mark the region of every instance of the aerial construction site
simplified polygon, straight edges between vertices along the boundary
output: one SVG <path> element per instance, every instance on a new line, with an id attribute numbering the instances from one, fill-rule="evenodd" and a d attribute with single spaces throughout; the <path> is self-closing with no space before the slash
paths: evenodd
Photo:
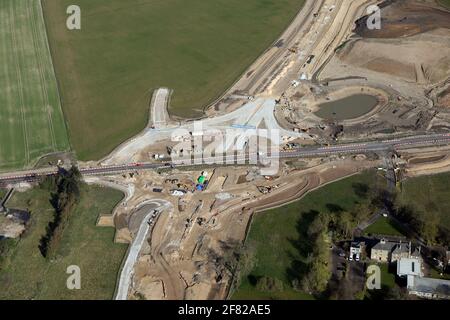
<path id="1" fill-rule="evenodd" d="M 279 208 L 296 201 L 326 185 L 372 170 L 382 171 L 390 189 L 398 188 L 407 179 L 450 171 L 450 12 L 435 1 L 307 0 L 287 28 L 229 88 L 212 103 L 205 107 L 201 116 L 190 120 L 171 113 L 172 96 L 177 94 L 173 88 L 161 87 L 150 91 L 148 125 L 140 133 L 123 142 L 100 160 L 59 159 L 58 166 L 43 166 L 22 171 L 0 173 L 0 186 L 22 191 L 59 171 L 58 167 L 76 165 L 87 184 L 120 190 L 125 196 L 110 213 L 102 213 L 96 223 L 99 228 L 114 227 L 114 243 L 128 245 L 115 285 L 114 299 L 179 300 L 230 299 L 238 288 L 240 274 L 236 270 L 235 255 L 245 244 L 255 218 L 270 209 Z M 381 28 L 368 28 L 373 6 L 380 8 Z M 19 234 L 24 230 L 10 225 L 8 233 Z M 254 137 L 263 148 L 251 149 Z"/>
<path id="2" fill-rule="evenodd" d="M 276 175 L 263 175 L 258 166 L 205 164 L 200 166 L 163 168 L 155 172 L 143 171 L 115 176 L 88 178 L 89 183 L 115 184 L 125 190 L 127 197 L 115 210 L 113 216 L 103 216 L 98 224 L 116 226 L 116 242 L 131 243 L 131 249 L 140 251 L 131 268 L 124 268 L 120 280 L 127 285 L 121 298 L 170 299 L 223 299 L 228 297 L 233 273 L 228 270 L 222 258 L 238 243 L 244 241 L 254 214 L 298 199 L 323 185 L 371 168 L 383 167 L 395 153 L 395 168 L 400 168 L 402 177 L 449 170 L 447 139 L 443 145 L 410 140 L 402 147 L 402 138 L 433 133 L 445 137 L 448 131 L 449 115 L 445 102 L 449 84 L 450 50 L 448 27 L 448 12 L 414 1 L 399 1 L 384 7 L 382 13 L 386 20 L 382 31 L 366 31 L 367 7 L 378 1 L 308 1 L 276 43 L 263 54 L 228 91 L 205 111 L 206 116 L 202 121 L 204 129 L 223 131 L 232 128 L 239 133 L 237 125 L 261 129 L 279 129 L 282 137 L 279 150 L 284 155 L 294 154 L 292 159 L 280 159 L 280 167 Z M 196 154 L 194 150 L 177 150 L 180 139 L 172 139 L 175 129 L 186 128 L 188 142 L 195 131 L 193 123 L 169 117 L 166 110 L 171 90 L 161 89 L 154 96 L 151 107 L 152 118 L 146 131 L 119 147 L 100 163 L 107 166 L 129 163 L 167 162 L 174 153 Z M 158 216 L 151 222 L 145 242 L 134 243 L 140 226 L 147 223 L 145 215 L 153 209 Z M 399 140 L 385 148 L 366 150 L 366 142 L 392 140 Z M 316 153 L 295 159 L 295 151 L 317 145 Z M 417 9 L 427 10 L 434 18 L 420 16 Z M 350 153 L 340 147 L 344 142 L 351 146 Z M 162 209 L 152 201 L 163 201 Z"/>

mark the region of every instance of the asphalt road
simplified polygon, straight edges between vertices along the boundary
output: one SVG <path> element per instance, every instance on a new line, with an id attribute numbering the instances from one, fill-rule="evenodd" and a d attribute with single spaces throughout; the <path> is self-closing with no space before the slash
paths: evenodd
<path id="1" fill-rule="evenodd" d="M 436 134 L 432 135 L 423 135 L 397 139 L 391 139 L 380 141 L 336 145 L 325 147 L 310 147 L 302 148 L 286 151 L 280 151 L 279 155 L 271 156 L 263 156 L 269 159 L 278 157 L 282 159 L 316 157 L 345 154 L 365 154 L 373 152 L 403 150 L 422 147 L 441 146 L 450 145 L 450 134 Z M 129 163 L 121 165 L 80 168 L 80 172 L 85 176 L 104 175 L 118 174 L 133 171 L 157 169 L 172 167 L 182 168 L 188 166 L 204 166 L 205 162 L 195 164 L 179 164 L 168 162 L 166 163 Z M 40 169 L 27 171 L 22 173 L 8 174 L 4 174 L 0 175 L 0 185 L 12 184 L 22 182 L 33 182 L 44 176 L 53 175 L 57 173 L 57 168 L 50 168 L 48 169 Z M 207 159 L 206 163 L 221 163 L 221 160 L 226 159 L 222 156 L 218 156 Z M 246 155 L 245 158 L 237 158 L 236 161 L 243 161 L 254 155 Z"/>
<path id="2" fill-rule="evenodd" d="M 158 215 L 164 210 L 170 206 L 170 204 L 163 200 L 155 200 L 144 204 L 147 205 L 154 205 L 145 216 L 133 241 L 129 248 L 127 257 L 124 264 L 120 275 L 119 282 L 116 295 L 114 300 L 127 300 L 128 294 L 130 287 L 135 265 L 143 245 L 148 236 L 149 231 L 151 230 L 152 226 L 148 224 L 149 220 L 156 211 L 156 215 Z M 152 219 L 156 222 L 157 216 Z"/>

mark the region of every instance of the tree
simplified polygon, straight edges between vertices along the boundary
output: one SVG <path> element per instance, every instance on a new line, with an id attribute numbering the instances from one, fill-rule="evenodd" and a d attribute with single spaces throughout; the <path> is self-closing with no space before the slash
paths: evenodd
<path id="1" fill-rule="evenodd" d="M 248 276 L 253 269 L 256 263 L 255 256 L 255 248 L 250 245 L 244 245 L 239 241 L 233 239 L 229 239 L 226 241 L 220 241 L 220 246 L 222 253 L 219 253 L 212 249 L 208 249 L 208 259 L 213 263 L 216 274 L 216 280 L 220 281 L 226 274 L 231 278 L 230 291 L 232 291 L 239 286 L 242 278 Z"/>
<path id="2" fill-rule="evenodd" d="M 316 237 L 325 230 L 328 229 L 328 226 L 330 222 L 330 218 L 328 215 L 321 212 L 321 213 L 317 214 L 317 215 L 308 228 L 307 233 L 308 237 L 311 237 L 315 238 Z"/>
<path id="3" fill-rule="evenodd" d="M 256 289 L 259 291 L 264 292 L 281 292 L 284 290 L 284 286 L 282 281 L 276 278 L 273 278 L 265 276 L 260 278 L 259 278 L 256 285 Z"/>
<path id="4" fill-rule="evenodd" d="M 307 291 L 316 293 L 320 293 L 326 290 L 328 282 L 331 277 L 331 272 L 328 263 L 316 257 L 312 262 L 308 273 L 303 281 L 303 286 Z"/>
<path id="5" fill-rule="evenodd" d="M 320 293 L 326 289 L 328 282 L 331 277 L 331 273 L 329 265 L 330 257 L 330 250 L 328 250 L 326 239 L 326 231 L 318 235 L 314 242 L 314 246 L 311 261 L 309 265 L 308 272 L 302 281 L 302 287 L 309 292 Z"/>
<path id="6" fill-rule="evenodd" d="M 439 228 L 440 218 L 438 214 L 434 211 L 425 212 L 419 210 L 410 204 L 404 204 L 399 201 L 397 201 L 395 205 L 395 213 L 398 218 L 403 222 L 407 224 L 412 230 L 418 234 L 429 244 L 434 244 L 439 234 Z"/>
<path id="7" fill-rule="evenodd" d="M 435 244 L 437 236 L 438 236 L 440 219 L 439 215 L 435 212 L 429 212 L 426 214 L 426 218 L 422 220 L 422 224 L 420 232 L 421 235 L 428 244 Z"/>
<path id="8" fill-rule="evenodd" d="M 366 204 L 357 204 L 353 209 L 351 213 L 352 213 L 353 220 L 354 220 L 357 225 L 363 221 L 367 220 L 370 216 L 372 212 L 371 208 Z"/>
<path id="9" fill-rule="evenodd" d="M 256 261 L 255 248 L 250 245 L 245 245 L 238 247 L 236 254 L 237 254 L 237 260 L 236 264 L 237 264 L 235 273 L 235 282 L 234 287 L 239 287 L 240 283 L 243 278 L 248 276 L 256 265 Z"/>
<path id="10" fill-rule="evenodd" d="M 345 238 L 351 237 L 352 233 L 352 232 L 356 225 L 353 219 L 353 218 L 352 214 L 346 211 L 340 213 L 338 218 L 337 219 L 337 225 L 336 223 L 337 232 Z"/>
<path id="11" fill-rule="evenodd" d="M 81 175 L 78 169 L 74 166 L 68 171 L 61 167 L 56 176 L 44 180 L 41 185 L 42 188 L 53 188 L 50 201 L 54 209 L 54 219 L 48 225 L 46 229 L 46 234 L 41 238 L 39 248 L 44 257 L 54 257 L 56 253 L 63 235 L 64 230 L 69 222 L 70 216 L 76 203 L 78 203 L 80 196 L 80 190 L 79 186 L 81 179 Z"/>

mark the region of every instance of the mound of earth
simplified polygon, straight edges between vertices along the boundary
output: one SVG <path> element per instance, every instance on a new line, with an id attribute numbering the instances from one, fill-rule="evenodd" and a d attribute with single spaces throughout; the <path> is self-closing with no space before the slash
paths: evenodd
<path id="1" fill-rule="evenodd" d="M 399 0 L 390 0 L 385 2 L 381 6 L 382 28 L 379 30 L 368 30 L 367 23 L 368 16 L 364 17 L 357 21 L 357 27 L 355 31 L 357 34 L 365 38 L 395 38 L 411 36 L 441 28 L 450 29 L 450 12 L 436 7 L 435 1 L 423 1 Z"/>
<path id="2" fill-rule="evenodd" d="M 12 238 L 16 238 L 20 236 L 25 230 L 25 226 L 24 224 L 11 219 L 9 219 L 1 215 L 0 216 L 0 239 L 1 237 Z"/>
<path id="3" fill-rule="evenodd" d="M 450 87 L 449 87 L 438 96 L 437 105 L 438 107 L 445 108 L 449 108 L 450 106 Z"/>
<path id="4" fill-rule="evenodd" d="M 426 83 L 435 83 L 446 79 L 450 73 L 450 30 L 448 35 L 432 32 L 404 39 L 364 39 L 354 42 L 353 45 L 340 52 L 338 56 L 343 61 L 354 66 L 367 69 L 401 78 L 409 82 Z"/>
<path id="5" fill-rule="evenodd" d="M 164 293 L 164 285 L 162 281 L 158 279 L 151 277 L 144 277 L 137 282 L 137 289 L 134 295 L 139 298 L 142 298 L 146 300 L 161 300 L 165 298 Z"/>

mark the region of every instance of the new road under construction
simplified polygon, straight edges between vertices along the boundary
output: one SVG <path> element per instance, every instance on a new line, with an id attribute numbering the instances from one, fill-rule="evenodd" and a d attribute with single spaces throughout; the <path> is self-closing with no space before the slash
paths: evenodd
<path id="1" fill-rule="evenodd" d="M 276 42 L 257 59 L 223 96 L 206 108 L 204 118 L 192 121 L 171 118 L 168 112 L 171 91 L 168 87 L 156 90 L 151 101 L 149 124 L 140 134 L 124 142 L 102 160 L 87 162 L 68 162 L 55 166 L 0 174 L 0 187 L 24 189 L 61 169 L 76 165 L 87 183 L 116 188 L 126 194 L 111 216 L 101 216 L 97 225 L 115 227 L 115 242 L 131 244 L 118 281 L 115 299 L 223 299 L 229 297 L 234 274 L 227 268 L 225 258 L 233 248 L 245 240 L 254 213 L 289 203 L 324 185 L 369 169 L 393 170 L 395 179 L 450 170 L 450 108 L 442 106 L 449 92 L 450 63 L 445 63 L 450 55 L 449 35 L 441 30 L 439 24 L 414 34 L 393 34 L 397 30 L 403 30 L 399 10 L 389 4 L 382 9 L 398 25 L 388 25 L 389 37 L 364 29 L 369 6 L 382 2 L 371 0 L 308 0 L 292 23 Z M 407 66 L 402 65 L 395 48 L 421 50 L 425 61 L 412 61 L 418 57 L 404 56 L 412 62 Z M 431 54 L 443 65 L 436 71 L 427 59 Z M 409 1 L 405 5 L 414 14 L 416 1 Z M 426 1 L 420 4 L 432 11 L 432 3 Z M 254 141 L 263 142 L 264 148 L 255 148 Z M 425 32 L 430 36 L 426 42 L 421 36 Z M 398 62 L 395 69 L 391 65 L 394 60 Z"/>
<path id="2" fill-rule="evenodd" d="M 280 150 L 278 154 L 273 156 L 270 154 L 253 154 L 261 160 L 268 159 L 288 159 L 317 158 L 335 155 L 346 155 L 365 154 L 381 152 L 393 152 L 411 149 L 446 146 L 450 145 L 450 133 L 448 134 L 428 134 L 401 138 L 389 139 L 382 141 L 373 141 L 358 143 L 341 144 L 330 146 L 302 147 L 293 148 L 289 150 Z M 128 173 L 145 170 L 172 169 L 178 169 L 182 170 L 185 167 L 202 167 L 210 165 L 218 165 L 223 164 L 234 165 L 236 164 L 254 166 L 256 164 L 249 164 L 251 154 L 247 153 L 244 156 L 240 155 L 227 155 L 225 154 L 212 157 L 202 157 L 200 162 L 196 161 L 192 156 L 191 161 L 183 160 L 191 163 L 178 164 L 178 161 L 172 162 L 171 157 L 160 159 L 161 162 L 150 162 L 128 163 L 121 165 L 103 165 L 97 166 L 79 167 L 81 174 L 85 176 L 105 176 L 117 174 Z M 57 174 L 60 167 L 54 167 L 0 174 L 0 184 L 4 187 L 11 187 L 18 183 L 25 182 L 37 182 L 43 177 Z M 261 161 L 258 166 L 265 166 Z"/>

